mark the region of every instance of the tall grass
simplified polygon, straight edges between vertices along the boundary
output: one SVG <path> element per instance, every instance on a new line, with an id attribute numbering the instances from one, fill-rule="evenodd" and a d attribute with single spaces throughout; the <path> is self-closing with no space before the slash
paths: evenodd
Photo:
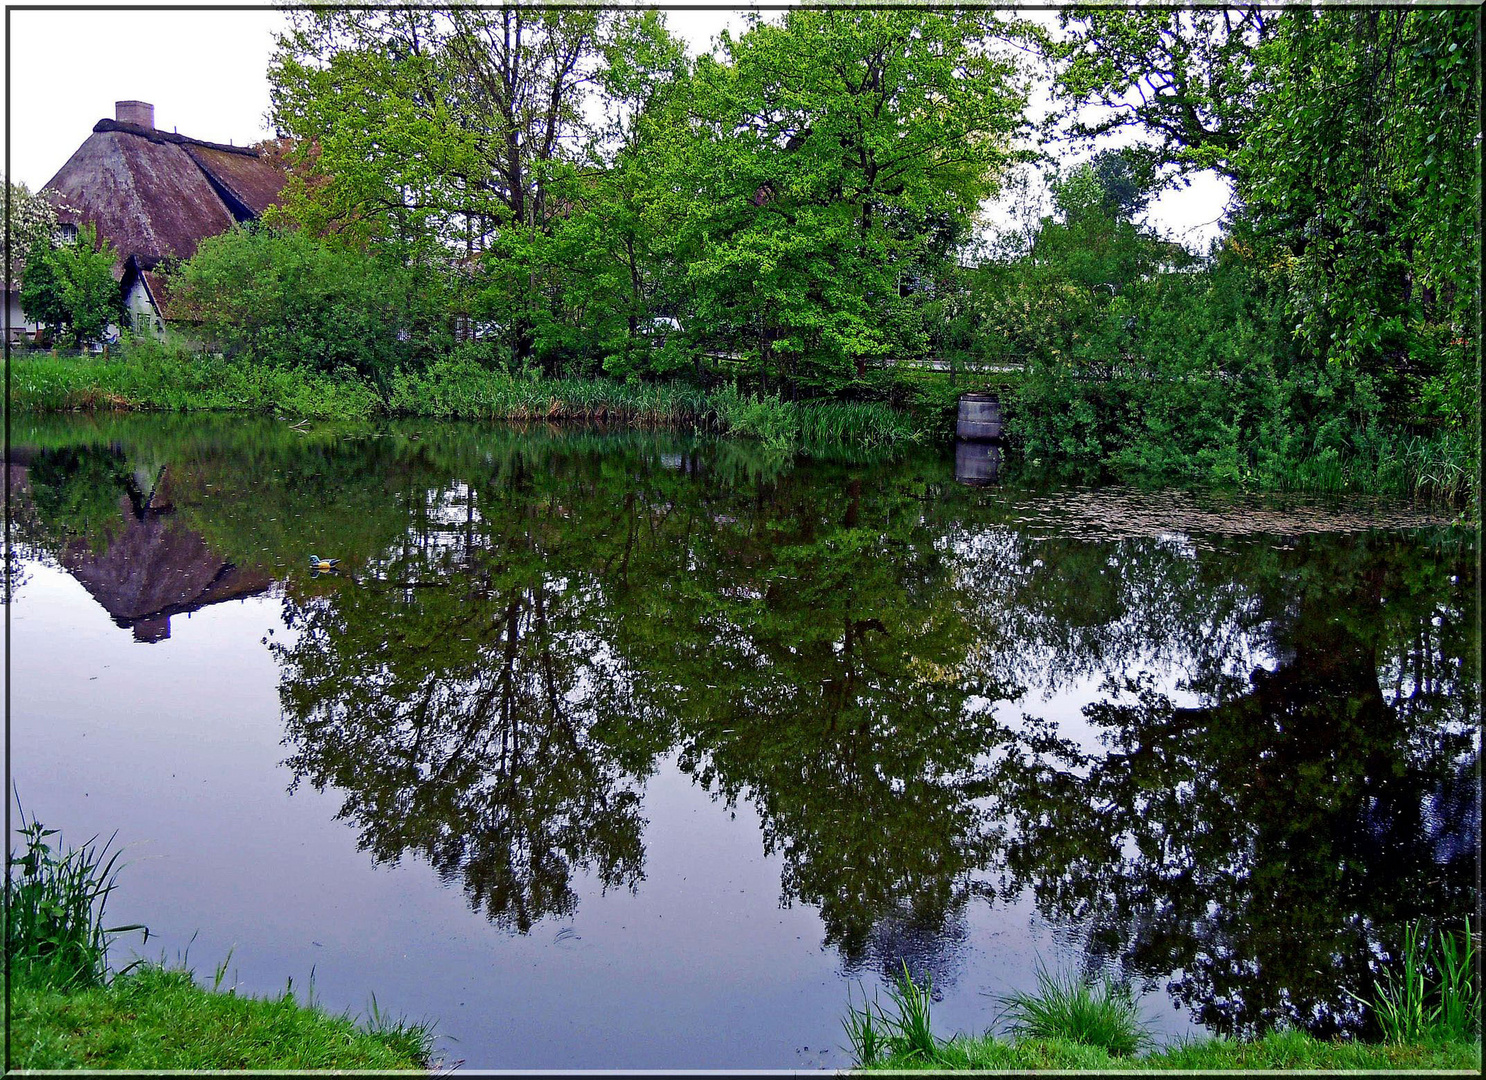
<path id="1" fill-rule="evenodd" d="M 932 984 L 927 976 L 922 987 L 916 982 L 905 960 L 887 992 L 896 1012 L 892 1015 L 875 1000 L 868 1002 L 863 991 L 863 1006 L 859 1011 L 848 998 L 848 1014 L 842 1021 L 858 1064 L 870 1065 L 886 1054 L 902 1062 L 928 1063 L 934 1061 L 940 1044 L 931 1032 Z"/>
<path id="2" fill-rule="evenodd" d="M 898 1055 L 911 1059 L 932 1060 L 936 1047 L 936 1041 L 931 1031 L 931 1013 L 932 991 L 931 979 L 926 975 L 922 988 L 916 983 L 905 961 L 888 993 L 897 1010 L 897 1016 L 890 1020 L 892 1031 L 890 1042 Z"/>
<path id="3" fill-rule="evenodd" d="M 1371 1007 L 1387 1042 L 1397 1044 L 1428 1042 L 1462 1041 L 1481 1034 L 1481 988 L 1478 951 L 1472 925 L 1467 918 L 1462 938 L 1443 930 L 1433 939 L 1427 938 L 1418 923 L 1405 927 L 1397 967 L 1388 968 L 1381 979 L 1374 980 L 1374 995 L 1371 1001 L 1352 994 L 1360 1002 Z"/>
<path id="4" fill-rule="evenodd" d="M 624 382 L 601 378 L 550 378 L 509 374 L 457 356 L 440 360 L 423 369 L 396 372 L 381 389 L 351 371 L 328 376 L 292 366 L 268 366 L 138 342 L 125 357 L 102 359 L 19 354 L 12 361 L 12 406 L 21 412 L 124 411 L 242 411 L 324 419 L 365 419 L 384 415 L 491 421 L 612 423 L 641 428 L 672 428 L 756 440 L 772 453 L 830 454 L 842 447 L 858 450 L 890 449 L 922 438 L 913 418 L 880 402 L 788 402 L 775 395 L 749 395 L 730 383 L 709 391 L 681 382 Z"/>
<path id="5" fill-rule="evenodd" d="M 33 818 L 28 820 L 18 805 L 23 846 L 19 853 L 12 850 L 6 886 L 6 946 L 14 978 L 19 982 L 63 989 L 101 985 L 107 977 L 107 947 L 110 936 L 131 931 L 149 932 L 140 924 L 104 927 L 105 907 L 117 881 L 119 851 L 112 849 L 112 837 L 100 844 L 97 836 L 77 848 L 63 849 L 58 831 L 46 828 Z"/>
<path id="6" fill-rule="evenodd" d="M 391 414 L 456 419 L 529 421 L 562 420 L 613 422 L 649 427 L 680 425 L 706 427 L 710 408 L 705 392 L 681 383 L 633 383 L 591 378 L 542 378 L 513 375 L 466 360 L 450 359 L 436 362 L 421 371 L 403 371 L 391 378 L 384 408 Z"/>
<path id="7" fill-rule="evenodd" d="M 1129 984 L 1105 978 L 1097 981 L 1081 975 L 1050 973 L 1040 963 L 1036 971 L 1036 993 L 1014 992 L 1002 998 L 1003 1012 L 1013 1034 L 1021 1039 L 1043 1039 L 1064 1040 L 1101 1049 L 1116 1057 L 1133 1055 L 1151 1042 Z"/>
<path id="8" fill-rule="evenodd" d="M 319 418 L 368 418 L 383 409 L 376 388 L 350 371 L 328 376 L 300 368 L 266 365 L 176 350 L 153 343 L 133 344 L 125 356 L 107 358 L 13 355 L 11 407 L 24 412 L 139 410 L 178 412 L 215 410 L 264 412 Z"/>
<path id="9" fill-rule="evenodd" d="M 1466 432 L 1445 432 L 1429 438 L 1416 435 L 1378 435 L 1345 456 L 1331 449 L 1296 460 L 1274 460 L 1260 471 L 1264 486 L 1326 492 L 1347 492 L 1406 497 L 1444 503 L 1463 508 L 1474 518 L 1478 510 L 1479 441 Z"/>
<path id="10" fill-rule="evenodd" d="M 880 1006 L 875 999 L 869 1002 L 863 989 L 863 1006 L 859 1011 L 852 1001 L 848 987 L 848 1011 L 842 1022 L 856 1063 L 865 1066 L 870 1066 L 886 1053 L 888 1048 L 888 1034 L 884 1017 L 883 1026 L 879 1027 Z M 879 1016 L 874 1016 L 874 1010 L 878 1012 Z"/>
<path id="11" fill-rule="evenodd" d="M 804 405 L 799 408 L 799 441 L 805 447 L 844 444 L 867 447 L 891 446 L 919 440 L 919 434 L 911 418 L 885 404 L 877 402 L 828 402 Z"/>

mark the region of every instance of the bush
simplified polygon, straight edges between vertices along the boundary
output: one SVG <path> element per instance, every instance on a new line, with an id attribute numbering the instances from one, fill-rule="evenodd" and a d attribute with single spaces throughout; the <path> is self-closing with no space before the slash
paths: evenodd
<path id="1" fill-rule="evenodd" d="M 418 304 L 411 273 L 384 258 L 315 238 L 306 232 L 242 226 L 203 241 L 192 259 L 181 266 L 171 277 L 178 317 L 198 324 L 204 339 L 230 356 L 243 356 L 261 363 L 299 367 L 324 374 L 348 370 L 383 384 L 397 368 L 413 361 L 424 341 L 418 326 Z"/>

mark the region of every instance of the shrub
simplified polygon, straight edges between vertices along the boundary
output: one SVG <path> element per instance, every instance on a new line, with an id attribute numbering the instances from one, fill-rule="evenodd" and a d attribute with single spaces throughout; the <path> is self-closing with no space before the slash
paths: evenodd
<path id="1" fill-rule="evenodd" d="M 347 369 L 383 383 L 396 368 L 412 361 L 422 341 L 414 338 L 419 306 L 410 272 L 377 256 L 316 238 L 303 231 L 240 227 L 203 241 L 195 255 L 172 275 L 178 317 L 197 322 L 204 338 L 229 355 L 244 355 L 262 363 L 300 366 L 325 374 Z"/>

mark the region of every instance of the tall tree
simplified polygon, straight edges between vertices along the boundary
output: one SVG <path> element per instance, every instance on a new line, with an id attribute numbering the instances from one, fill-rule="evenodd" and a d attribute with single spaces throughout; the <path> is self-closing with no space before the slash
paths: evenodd
<path id="1" fill-rule="evenodd" d="M 684 226 L 692 243 L 688 276 L 702 320 L 751 355 L 765 381 L 773 377 L 814 390 L 837 389 L 887 354 L 901 295 L 940 271 L 1013 154 L 1010 140 L 1019 127 L 1026 94 L 1013 63 L 995 50 L 989 38 L 1001 25 L 983 11 L 789 10 L 778 24 L 755 20 L 740 38 L 722 37 L 722 60 L 699 60 L 685 169 L 673 188 L 691 206 Z"/>
<path id="2" fill-rule="evenodd" d="M 1171 166 L 1179 173 L 1212 168 L 1233 177 L 1239 168 L 1237 156 L 1260 98 L 1261 80 L 1256 70 L 1255 47 L 1271 38 L 1277 14 L 1253 3 L 1225 9 L 1129 9 L 1105 7 L 1069 8 L 1060 13 L 1061 40 L 1046 39 L 1045 48 L 1056 65 L 1055 90 L 1062 103 L 1050 119 L 1066 124 L 1074 139 L 1091 139 L 1122 129 L 1136 129 L 1151 138 L 1137 149 L 1147 167 Z"/>
<path id="3" fill-rule="evenodd" d="M 1172 177 L 1201 168 L 1214 168 L 1234 181 L 1227 252 L 1248 268 L 1250 296 L 1276 295 L 1288 340 L 1278 358 L 1282 405 L 1297 458 L 1359 451 L 1396 458 L 1394 439 L 1422 435 L 1447 448 L 1448 472 L 1474 474 L 1479 444 L 1478 348 L 1473 330 L 1479 305 L 1480 112 L 1480 21 L 1476 10 L 1329 6 L 1266 11 L 1251 5 L 1225 10 L 1078 9 L 1064 13 L 1064 40 L 1048 45 L 1066 118 L 1091 105 L 1104 110 L 1099 119 L 1073 122 L 1072 134 L 1087 139 L 1128 127 L 1145 136 L 1136 151 L 1143 163 Z"/>
<path id="4" fill-rule="evenodd" d="M 1282 269 L 1296 338 L 1312 353 L 1375 379 L 1385 405 L 1418 421 L 1431 413 L 1463 434 L 1478 428 L 1476 314 L 1479 303 L 1480 113 L 1478 12 L 1455 10 L 1359 10 L 1289 11 L 1260 59 L 1266 69 L 1265 107 L 1254 116 L 1240 160 L 1244 213 L 1261 249 Z"/>
<path id="5" fill-rule="evenodd" d="M 271 64 L 273 117 L 281 133 L 298 138 L 297 162 L 303 174 L 290 191 L 294 213 L 313 229 L 360 232 L 463 268 L 483 297 L 484 314 L 506 325 L 518 362 L 532 354 L 534 313 L 540 298 L 536 248 L 565 209 L 553 201 L 551 184 L 568 167 L 581 160 L 596 133 L 587 105 L 614 44 L 646 19 L 639 14 L 570 9 L 411 7 L 295 11 Z M 475 273 L 484 253 L 496 251 L 507 271 L 492 282 Z"/>

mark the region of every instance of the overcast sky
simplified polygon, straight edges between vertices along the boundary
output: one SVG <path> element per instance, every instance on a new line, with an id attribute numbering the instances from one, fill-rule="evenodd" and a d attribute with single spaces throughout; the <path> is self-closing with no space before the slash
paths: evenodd
<path id="1" fill-rule="evenodd" d="M 154 103 L 157 127 L 212 141 L 250 144 L 272 134 L 266 122 L 269 98 L 266 74 L 275 31 L 283 27 L 285 17 L 277 11 L 120 11 L 10 11 L 10 156 L 11 177 L 35 190 L 49 181 L 102 117 L 113 117 L 115 100 L 134 99 Z M 1200 248 L 1215 234 L 1228 191 L 1215 177 L 1205 175 L 1187 189 L 1166 194 L 1153 205 L 1147 220 L 1169 236 Z M 724 26 L 737 32 L 744 20 L 738 11 L 674 10 L 667 12 L 668 26 L 687 42 L 693 55 L 707 47 Z M 1005 220 L 1005 207 L 989 206 L 991 221 Z"/>

